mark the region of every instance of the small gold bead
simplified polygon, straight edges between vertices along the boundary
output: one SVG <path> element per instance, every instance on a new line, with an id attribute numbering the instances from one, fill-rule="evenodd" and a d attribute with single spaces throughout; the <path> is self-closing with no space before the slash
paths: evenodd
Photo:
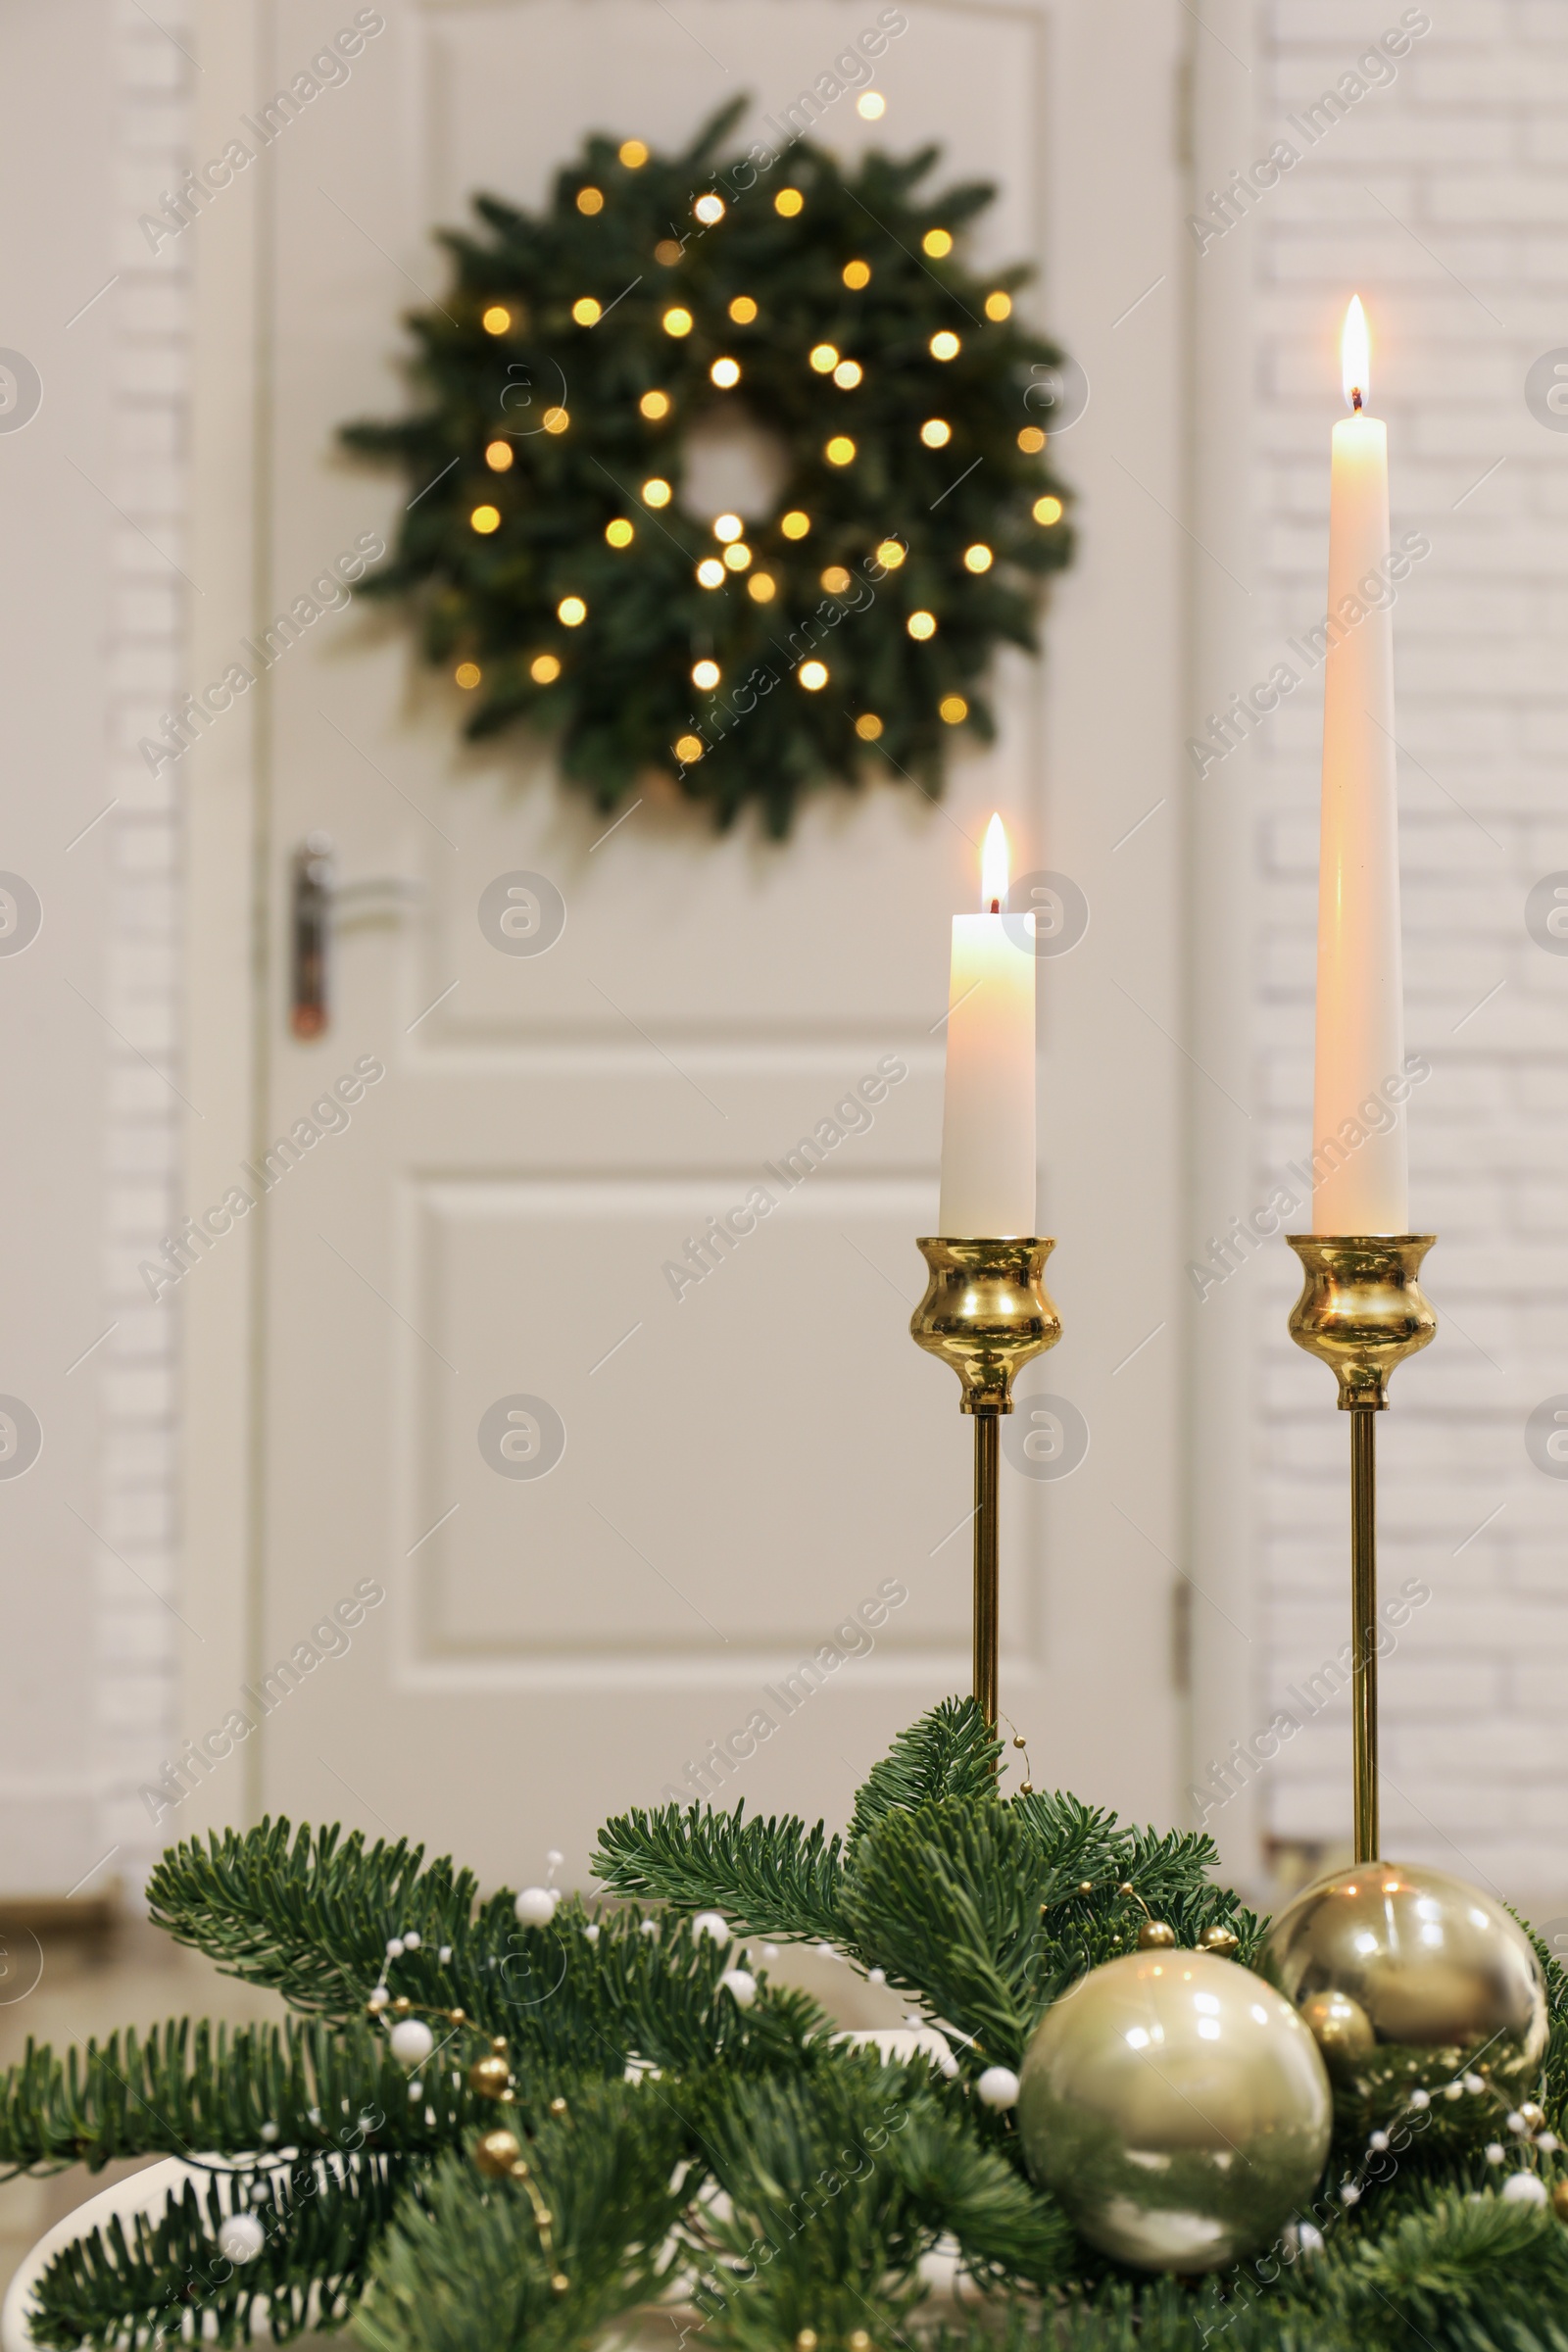
<path id="1" fill-rule="evenodd" d="M 1012 1744 L 1015 1749 L 1022 1750 L 1026 1745 L 1026 1741 L 1023 1736 L 1015 1735 L 1012 1740 Z M 856 2331 L 861 2333 L 865 2331 Z"/>
<path id="2" fill-rule="evenodd" d="M 540 2230 L 551 2229 L 554 2219 L 553 2214 L 548 2210 L 541 2208 L 535 2217 L 537 2226 Z"/>
<path id="3" fill-rule="evenodd" d="M 447 2013 L 448 2022 L 455 2026 L 461 2026 L 466 2022 L 466 2013 L 462 2008 L 454 2008 Z"/>
<path id="4" fill-rule="evenodd" d="M 1568 2223 L 1568 2180 L 1557 2181 L 1552 2193 L 1552 2202 L 1555 2213 L 1563 2222 Z"/>
<path id="5" fill-rule="evenodd" d="M 564 2097 L 558 2096 L 551 2099 L 549 2103 L 549 2111 L 552 2116 L 562 2116 L 567 2113 L 567 2103 Z"/>
<path id="6" fill-rule="evenodd" d="M 1128 1897 L 1135 1895 L 1136 1889 L 1130 1882 L 1124 1882 L 1118 1886 L 1116 1891 L 1119 1896 Z"/>
<path id="7" fill-rule="evenodd" d="M 1080 1896 L 1086 1897 L 1091 1895 L 1094 1891 L 1094 1886 L 1092 1882 L 1085 1880 L 1078 1884 L 1077 1891 Z"/>
<path id="8" fill-rule="evenodd" d="M 500 2178 L 514 2168 L 520 2157 L 520 2145 L 514 2134 L 504 2129 L 483 2133 L 475 2147 L 474 2158 L 480 2172 L 490 2178 Z"/>
<path id="9" fill-rule="evenodd" d="M 400 2016 L 405 2016 L 409 2014 L 413 2005 L 409 1996 L 396 1996 L 391 2005 L 394 2013 Z"/>
<path id="10" fill-rule="evenodd" d="M 500 2056 L 508 2056 L 509 2046 L 507 2038 L 503 2036 L 494 2036 L 491 2040 L 491 2050 L 493 2054 Z"/>
<path id="11" fill-rule="evenodd" d="M 1239 1938 L 1233 1930 L 1223 1925 L 1215 1924 L 1202 1931 L 1199 1940 L 1199 1948 L 1222 1957 L 1231 1957 L 1239 1948 Z"/>
<path id="12" fill-rule="evenodd" d="M 858 2328 L 850 2333 L 848 2340 L 849 2352 L 871 2352 L 871 2338 L 869 2332 L 863 2328 Z"/>
<path id="13" fill-rule="evenodd" d="M 1519 2111 L 1521 2118 L 1531 2132 L 1539 2132 L 1546 2127 L 1544 2113 L 1539 2104 L 1533 2101 L 1526 2101 L 1521 2104 Z"/>
<path id="14" fill-rule="evenodd" d="M 804 2328 L 798 2331 L 795 2340 L 796 2352 L 816 2352 L 818 2340 L 816 2331 L 809 2328 Z"/>
<path id="15" fill-rule="evenodd" d="M 530 2168 L 526 2160 L 519 2155 L 511 2167 L 512 2177 L 520 2180 L 528 2180 L 530 2173 Z"/>
<path id="16" fill-rule="evenodd" d="M 515 2104 L 515 2091 L 509 2086 L 499 2093 L 499 2104 Z"/>
<path id="17" fill-rule="evenodd" d="M 1034 1788 L 1032 1783 L 1026 1780 L 1020 1783 L 1018 1793 L 1023 1796 L 1028 1796 L 1034 1794 Z"/>
<path id="18" fill-rule="evenodd" d="M 552 2276 L 551 2282 L 552 2290 L 558 2294 L 564 2294 L 568 2290 L 570 2282 L 566 2275 L 562 2272 L 558 2272 Z"/>
<path id="19" fill-rule="evenodd" d="M 491 2054 L 478 2059 L 468 2070 L 466 2079 L 469 2089 L 479 2096 L 499 2100 L 509 2088 L 509 2064 L 506 2058 L 498 2054 Z"/>
<path id="20" fill-rule="evenodd" d="M 1144 1923 L 1139 1932 L 1138 1942 L 1139 1948 L 1144 1950 L 1172 1948 L 1176 1943 L 1175 1931 L 1166 1923 L 1150 1919 Z"/>

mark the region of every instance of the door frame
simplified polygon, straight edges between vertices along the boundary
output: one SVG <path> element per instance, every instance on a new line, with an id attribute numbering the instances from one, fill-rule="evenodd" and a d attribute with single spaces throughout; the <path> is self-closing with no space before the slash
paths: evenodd
<path id="1" fill-rule="evenodd" d="M 267 921 L 269 712 L 264 680 L 185 759 L 185 1073 L 200 1116 L 186 1121 L 184 1177 L 190 1206 L 219 1201 L 264 1138 L 270 990 Z M 242 1219 L 180 1294 L 183 1352 L 182 1531 L 184 1593 L 207 1637 L 184 1671 L 179 1706 L 187 1731 L 220 1724 L 260 1656 L 263 1476 L 261 1298 L 267 1275 L 265 1221 Z M 193 679 L 220 676 L 265 605 L 269 490 L 267 292 L 271 228 L 264 172 L 239 175 L 196 232 L 191 494 L 193 575 L 203 583 L 189 630 Z M 1203 258 L 1186 255 L 1179 502 L 1189 542 L 1179 561 L 1187 616 L 1177 699 L 1182 713 L 1214 708 L 1249 670 L 1251 631 L 1205 551 L 1247 570 L 1250 481 L 1245 416 L 1251 371 L 1250 241 L 1245 229 Z M 1217 1127 L 1206 1071 L 1223 1067 L 1250 1096 L 1246 919 L 1250 809 L 1239 760 L 1199 790 L 1180 771 L 1180 743 L 1173 738 L 1165 783 L 1183 817 L 1178 956 L 1184 1005 L 1180 1234 L 1215 1231 L 1248 1198 L 1250 1148 L 1239 1126 Z M 1193 1604 L 1182 1780 L 1196 1778 L 1195 1722 L 1243 1731 L 1250 1720 L 1253 1668 L 1243 1664 L 1227 1623 L 1251 1619 L 1248 1300 L 1188 1307 L 1175 1373 L 1186 1400 L 1179 1546 L 1213 1607 Z M 1091 279 L 1117 207 L 1085 201 L 1116 153 L 1116 74 L 1094 71 L 1097 51 L 1147 0 L 1011 0 L 1048 20 L 1050 154 L 1042 284 Z M 1168 120 L 1183 156 L 1189 204 L 1249 153 L 1253 138 L 1249 0 L 1203 0 L 1207 24 L 1184 6 L 1181 61 Z M 217 154 L 266 83 L 269 0 L 197 0 L 202 74 L 194 133 L 197 155 Z M 1094 744 L 1107 672 L 1057 661 L 1052 672 L 1053 734 L 1081 750 Z M 189 1811 L 202 1824 L 260 1811 L 260 1743 L 245 1743 L 240 1768 L 194 1791 Z M 1224 1859 L 1244 1878 L 1256 1870 L 1255 1822 L 1241 1799 L 1224 1818 Z M 985 16 L 996 0 L 949 0 Z"/>

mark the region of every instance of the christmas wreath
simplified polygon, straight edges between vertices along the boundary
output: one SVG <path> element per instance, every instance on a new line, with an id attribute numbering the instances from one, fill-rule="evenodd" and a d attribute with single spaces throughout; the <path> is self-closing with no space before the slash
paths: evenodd
<path id="1" fill-rule="evenodd" d="M 960 232 L 995 193 L 977 182 L 920 195 L 938 151 L 866 159 L 853 176 L 811 144 L 717 160 L 745 101 L 736 101 L 678 157 L 658 157 L 639 139 L 591 138 L 539 217 L 480 195 L 481 234 L 445 232 L 456 273 L 444 301 L 411 316 L 423 403 L 405 420 L 349 424 L 347 445 L 404 467 L 412 492 L 393 556 L 364 592 L 409 601 L 427 654 L 472 701 L 464 731 L 478 740 L 524 719 L 559 740 L 562 769 L 606 810 L 657 769 L 727 823 L 750 798 L 781 837 L 803 787 L 827 776 L 853 783 L 868 763 L 939 789 L 952 728 L 993 734 L 983 678 L 999 639 L 1034 649 L 1032 581 L 1070 561 L 1065 496 L 1043 456 L 1061 356 L 1013 316 L 1022 267 L 977 277 L 958 257 Z M 692 441 L 745 427 L 773 462 L 776 494 L 705 512 Z"/>
<path id="2" fill-rule="evenodd" d="M 540 1886 L 481 1897 L 472 1876 L 408 1848 L 273 1824 L 171 1849 L 148 1888 L 154 1920 L 230 1974 L 281 1991 L 296 2018 L 229 2033 L 188 2023 L 54 2055 L 31 2045 L 0 2095 L 0 2162 L 20 2172 L 210 2150 L 163 2212 L 90 2232 L 55 2255 L 35 2290 L 34 2332 L 44 2345 L 125 2347 L 289 2336 L 348 2320 L 372 2352 L 583 2352 L 650 2304 L 715 2352 L 1561 2352 L 1568 2339 L 1568 2176 L 1558 2135 L 1568 2104 L 1568 1984 L 1539 1945 L 1549 2022 L 1530 2082 L 1504 2096 L 1468 2072 L 1425 2105 L 1430 2132 L 1342 2123 L 1329 2160 L 1326 2123 L 1287 2228 L 1235 2263 L 1173 2246 L 1156 2273 L 1127 2266 L 1074 2227 L 1097 2159 L 1044 2186 L 1030 2083 L 1042 2044 L 1136 1969 L 1172 1978 L 1166 2020 L 1189 2013 L 1185 2058 L 1167 2040 L 1137 2071 L 1119 2202 L 1181 2225 L 1183 2144 L 1213 2143 L 1210 2171 L 1241 2217 L 1278 2160 L 1278 2117 L 1256 2106 L 1251 2058 L 1240 2099 L 1227 2091 L 1219 2014 L 1230 2004 L 1243 2041 L 1266 2033 L 1271 1987 L 1251 1973 L 1264 1926 L 1211 1880 L 1207 1837 L 1130 1829 L 1102 1810 L 1004 1780 L 1000 1743 L 969 1699 L 947 1701 L 902 1735 L 859 1790 L 847 1834 L 693 1805 L 610 1821 L 594 1865 L 614 1900 L 590 1905 Z M 815 1942 L 915 2005 L 924 2051 L 847 2048 L 807 1995 L 767 1982 L 771 1945 L 745 1937 Z M 969 2283 L 956 2331 L 933 2337 L 925 2260 L 945 2243 Z M 1144 2063 L 1135 2027 L 1094 2042 L 1084 2093 Z M 1152 2148 L 1161 2078 L 1179 2063 L 1163 2156 Z"/>

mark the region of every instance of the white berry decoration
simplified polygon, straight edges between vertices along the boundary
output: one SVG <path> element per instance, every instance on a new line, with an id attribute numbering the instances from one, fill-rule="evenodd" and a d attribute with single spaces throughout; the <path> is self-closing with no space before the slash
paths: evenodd
<path id="1" fill-rule="evenodd" d="M 981 2103 L 995 2110 L 1012 2109 L 1018 2099 L 1020 2086 L 1018 2075 L 1006 2067 L 991 2066 L 980 2075 L 976 2087 Z"/>
<path id="2" fill-rule="evenodd" d="M 1534 2206 L 1544 2206 L 1547 2203 L 1548 2194 L 1544 2181 L 1534 2172 L 1519 2172 L 1508 2177 L 1502 2184 L 1501 2193 L 1504 2200 Z"/>
<path id="3" fill-rule="evenodd" d="M 516 1897 L 514 1904 L 515 1916 L 524 1927 L 541 1927 L 549 1924 L 553 1917 L 557 1899 L 552 1890 L 537 1886 L 523 1889 Z"/>
<path id="4" fill-rule="evenodd" d="M 236 2266 L 247 2265 L 260 2254 L 265 2243 L 265 2230 L 262 2222 L 251 2213 L 239 2212 L 230 2216 L 220 2225 L 218 2234 L 219 2249 L 225 2259 Z"/>
<path id="5" fill-rule="evenodd" d="M 743 2009 L 748 2009 L 755 2003 L 758 1992 L 757 1980 L 749 1971 L 737 1968 L 726 1971 L 720 1979 L 720 1984 L 727 1989 L 738 2006 Z"/>
<path id="6" fill-rule="evenodd" d="M 729 1927 L 722 1915 L 715 1911 L 707 1911 L 696 1915 L 691 1923 L 694 1936 L 707 1938 L 721 1943 L 727 1943 L 732 1939 Z"/>
<path id="7" fill-rule="evenodd" d="M 394 2058 L 404 2067 L 411 2070 L 418 2067 L 429 2057 L 434 2045 L 433 2032 L 424 2021 L 416 2018 L 404 2018 L 391 2029 L 390 2044 Z"/>

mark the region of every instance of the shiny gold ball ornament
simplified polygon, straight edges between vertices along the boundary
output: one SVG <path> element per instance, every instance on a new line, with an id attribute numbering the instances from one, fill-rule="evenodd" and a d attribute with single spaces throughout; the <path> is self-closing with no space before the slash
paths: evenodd
<path id="1" fill-rule="evenodd" d="M 1329 2068 L 1339 2115 L 1357 2131 L 1384 2124 L 1400 2111 L 1415 2090 L 1430 2095 L 1446 2089 L 1469 2071 L 1509 2096 L 1534 2087 L 1546 2044 L 1547 2019 L 1544 1981 L 1530 1940 L 1498 1902 L 1462 1882 L 1427 1867 L 1372 1862 L 1341 1868 L 1304 1888 L 1273 1921 L 1258 1957 L 1258 1969 L 1291 2002 L 1314 2034 Z M 1454 2102 L 1454 2122 L 1490 2131 L 1491 2102 L 1472 2098 Z"/>
<path id="2" fill-rule="evenodd" d="M 1030 2172 L 1061 2201 L 1082 2233 L 1101 2250 L 1139 2268 L 1194 2273 L 1220 2269 L 1263 2247 L 1312 2192 L 1329 2151 L 1332 2120 L 1331 2091 L 1318 2046 L 1291 2004 L 1251 1972 L 1205 1952 L 1158 1948 L 1131 1953 L 1093 1970 L 1052 2006 L 1032 2038 L 1021 2073 L 1017 2122 Z"/>
<path id="3" fill-rule="evenodd" d="M 1238 1949 L 1240 1940 L 1234 1930 L 1221 1924 L 1215 1924 L 1201 1931 L 1199 1939 L 1199 1948 L 1224 1958 L 1232 1957 Z"/>
<path id="4" fill-rule="evenodd" d="M 1149 1918 L 1139 1929 L 1138 1940 L 1139 1950 L 1169 1950 L 1174 1948 L 1177 1940 L 1175 1933 L 1168 1923 Z"/>
<path id="5" fill-rule="evenodd" d="M 510 2067 L 507 2057 L 493 2053 L 479 2059 L 467 2071 L 467 2086 L 477 2095 L 493 2099 L 500 2098 L 510 2085 Z"/>
<path id="6" fill-rule="evenodd" d="M 513 2132 L 503 2129 L 489 2132 L 482 2135 L 475 2146 L 474 2157 L 478 2170 L 488 2178 L 497 2179 L 508 2176 L 521 2155 L 521 2144 Z"/>

